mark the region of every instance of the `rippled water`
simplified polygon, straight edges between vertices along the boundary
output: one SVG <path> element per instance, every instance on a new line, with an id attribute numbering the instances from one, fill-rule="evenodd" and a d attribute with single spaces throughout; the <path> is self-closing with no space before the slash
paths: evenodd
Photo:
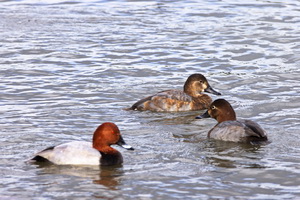
<path id="1" fill-rule="evenodd" d="M 228 0 L 192 1 L 58 1 L 21 1 L 0 1 L 0 112 L 1 178 L 0 199 L 194 199 L 300 199 L 300 68 L 300 41 L 300 18 L 299 1 L 232 1 Z M 140 98 L 161 90 L 182 87 L 185 80 L 191 73 L 203 73 L 214 88 L 222 93 L 224 98 L 231 102 L 239 117 L 255 120 L 268 132 L 271 144 L 259 147 L 212 141 L 206 139 L 207 132 L 215 123 L 213 119 L 201 120 L 193 118 L 202 112 L 162 113 L 140 112 L 130 112 L 122 110 Z M 136 148 L 134 152 L 121 149 L 125 161 L 123 167 L 93 167 L 43 166 L 29 164 L 25 162 L 35 153 L 49 146 L 73 140 L 91 140 L 94 129 L 105 120 L 115 122 L 120 128 L 125 140 Z"/>

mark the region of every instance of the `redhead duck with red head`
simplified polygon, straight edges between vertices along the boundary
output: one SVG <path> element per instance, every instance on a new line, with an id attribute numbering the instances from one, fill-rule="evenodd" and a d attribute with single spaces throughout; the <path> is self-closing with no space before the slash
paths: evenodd
<path id="1" fill-rule="evenodd" d="M 206 78 L 201 74 L 193 74 L 189 76 L 184 85 L 183 90 L 167 90 L 159 92 L 153 95 L 149 96 L 134 103 L 131 107 L 125 110 L 136 110 L 143 111 L 147 110 L 161 112 L 183 111 L 202 110 L 208 108 L 212 101 L 211 97 L 201 92 L 206 92 L 211 93 L 217 95 L 222 95 L 213 89 L 209 84 Z"/>
<path id="2" fill-rule="evenodd" d="M 218 99 L 213 102 L 205 113 L 201 115 L 196 117 L 196 119 L 208 118 L 210 117 L 216 119 L 218 123 L 208 132 L 208 137 L 213 139 L 226 141 L 237 142 L 241 142 L 254 144 L 258 144 L 265 143 L 268 141 L 266 133 L 261 127 L 260 125 L 253 121 L 249 120 L 237 120 L 235 112 L 229 102 L 224 99 Z"/>
<path id="3" fill-rule="evenodd" d="M 75 141 L 62 144 L 56 146 L 50 147 L 38 153 L 31 159 L 32 161 L 41 162 L 49 161 L 57 165 L 118 165 L 123 163 L 123 158 L 120 152 L 110 146 L 116 144 L 124 148 L 129 150 L 133 150 L 133 148 L 125 143 L 121 135 L 118 127 L 113 123 L 107 122 L 100 125 L 95 131 L 93 137 L 93 142 L 79 141 Z"/>

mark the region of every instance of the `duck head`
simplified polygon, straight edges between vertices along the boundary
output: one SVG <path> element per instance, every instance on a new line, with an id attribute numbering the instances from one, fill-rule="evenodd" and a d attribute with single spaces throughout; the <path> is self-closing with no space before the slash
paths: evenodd
<path id="1" fill-rule="evenodd" d="M 101 151 L 101 147 L 102 148 L 115 144 L 116 144 L 128 150 L 135 150 L 131 146 L 126 144 L 120 133 L 119 129 L 116 124 L 109 122 L 107 122 L 102 124 L 95 130 L 93 138 L 93 148 L 97 149 L 97 150 Z"/>
<path id="2" fill-rule="evenodd" d="M 193 74 L 189 76 L 184 85 L 184 92 L 190 95 L 191 96 L 196 96 L 200 93 L 205 92 L 211 93 L 216 95 L 220 95 L 222 94 L 218 92 L 213 89 L 209 84 L 206 78 L 201 74 Z"/>
<path id="3" fill-rule="evenodd" d="M 224 121 L 227 121 L 236 120 L 236 115 L 234 110 L 230 104 L 229 102 L 224 99 L 218 99 L 213 102 L 205 113 L 196 117 L 196 119 L 208 118 L 210 117 L 215 119 L 220 123 Z"/>

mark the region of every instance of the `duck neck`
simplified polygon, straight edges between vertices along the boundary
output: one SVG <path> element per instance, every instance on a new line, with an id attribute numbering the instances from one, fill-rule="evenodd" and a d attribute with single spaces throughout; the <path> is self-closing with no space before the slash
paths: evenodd
<path id="1" fill-rule="evenodd" d="M 198 109 L 197 110 L 207 109 L 212 102 L 212 101 L 211 97 L 205 94 L 198 94 L 198 96 L 196 97 L 192 97 L 194 103 L 194 107 Z"/>
<path id="2" fill-rule="evenodd" d="M 191 84 L 185 83 L 184 85 L 184 89 L 183 87 L 185 93 L 190 96 L 192 97 L 196 97 L 200 95 L 199 94 L 197 91 L 193 90 L 193 88 Z"/>
<path id="3" fill-rule="evenodd" d="M 109 147 L 102 148 L 99 151 L 101 155 L 100 164 L 101 165 L 105 166 L 110 165 L 118 165 L 123 163 L 123 158 L 120 152 L 115 149 L 111 148 L 113 147 L 107 146 Z"/>
<path id="4" fill-rule="evenodd" d="M 224 113 L 222 113 L 222 115 L 217 116 L 216 121 L 217 119 L 218 123 L 220 123 L 226 121 L 235 121 L 236 119 L 236 115 L 234 110 L 230 110 Z"/>

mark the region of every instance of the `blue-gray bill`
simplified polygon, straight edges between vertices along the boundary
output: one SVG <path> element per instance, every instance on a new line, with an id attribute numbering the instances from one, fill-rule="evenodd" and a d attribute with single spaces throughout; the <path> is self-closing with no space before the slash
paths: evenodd
<path id="1" fill-rule="evenodd" d="M 203 91 L 217 95 L 221 95 L 222 94 L 216 91 L 210 86 L 209 86 Z"/>
<path id="2" fill-rule="evenodd" d="M 201 115 L 195 117 L 195 119 L 197 119 L 210 118 L 211 117 L 208 112 L 207 110 L 206 112 Z"/>

